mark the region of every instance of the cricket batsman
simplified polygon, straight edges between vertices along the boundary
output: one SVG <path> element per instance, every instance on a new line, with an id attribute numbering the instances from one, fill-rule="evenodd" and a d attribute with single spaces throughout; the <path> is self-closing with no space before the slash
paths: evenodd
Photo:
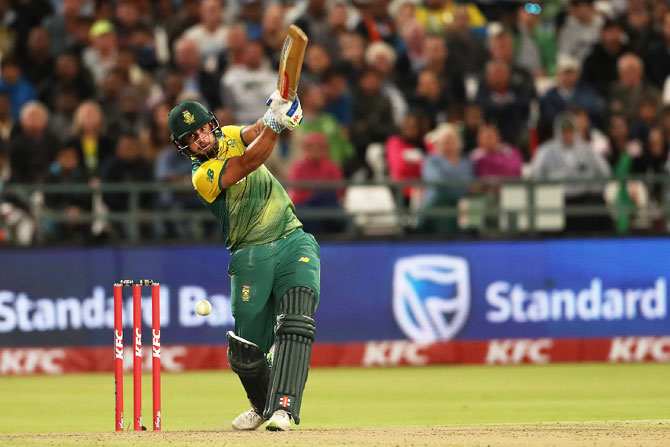
<path id="1" fill-rule="evenodd" d="M 266 430 L 285 431 L 290 429 L 292 418 L 298 425 L 302 396 L 308 373 L 312 343 L 315 338 L 314 313 L 318 305 L 320 288 L 320 248 L 312 235 L 303 231 L 294 206 L 283 187 L 263 164 L 271 153 L 282 130 L 297 128 L 302 120 L 302 111 L 298 97 L 291 103 L 275 91 L 267 102 L 268 110 L 253 126 L 221 126 L 212 112 L 198 102 L 186 101 L 176 106 L 169 114 L 170 137 L 179 152 L 190 158 L 192 165 L 192 182 L 198 196 L 222 226 L 231 255 L 228 271 L 231 281 L 231 307 L 235 322 L 235 332 L 228 331 L 228 361 L 232 370 L 239 376 L 252 408 L 238 416 L 231 424 L 237 430 L 255 430 L 267 420 Z M 274 344 L 273 356 L 268 355 Z"/>

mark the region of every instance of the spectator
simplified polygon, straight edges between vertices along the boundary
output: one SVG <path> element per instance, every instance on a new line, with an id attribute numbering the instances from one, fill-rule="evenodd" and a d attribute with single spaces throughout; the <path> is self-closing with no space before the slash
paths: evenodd
<path id="1" fill-rule="evenodd" d="M 205 71 L 213 73 L 218 72 L 222 73 L 235 66 L 244 65 L 245 57 L 245 50 L 249 41 L 245 26 L 238 24 L 236 24 L 229 27 L 227 35 L 227 48 L 219 59 L 218 66 L 213 65 L 211 59 L 203 68 Z"/>
<path id="2" fill-rule="evenodd" d="M 645 62 L 646 72 L 649 79 L 657 88 L 663 88 L 666 81 L 670 75 L 670 11 L 664 15 L 663 22 L 663 26 L 658 38 L 651 43 L 645 53 Z M 664 88 L 664 99 L 666 97 Z"/>
<path id="3" fill-rule="evenodd" d="M 115 152 L 107 161 L 103 167 L 101 179 L 105 183 L 151 182 L 153 178 L 153 168 L 147 161 L 142 158 L 138 135 L 127 133 L 119 136 Z M 139 197 L 138 209 L 132 210 L 131 208 L 133 201 L 126 193 L 105 193 L 102 198 L 112 212 L 126 212 L 130 211 L 141 212 L 153 209 L 153 197 L 151 193 L 142 193 Z M 124 222 L 113 222 L 119 237 L 126 238 L 131 236 L 133 229 Z M 140 229 L 140 234 L 148 237 L 151 233 L 150 226 L 144 221 Z"/>
<path id="4" fill-rule="evenodd" d="M 212 64 L 216 65 L 217 61 L 227 47 L 227 39 L 228 29 L 224 23 L 224 11 L 221 0 L 203 0 L 200 4 L 200 22 L 186 30 L 183 35 L 187 38 L 195 42 L 199 49 L 203 62 L 203 66 L 207 67 Z"/>
<path id="5" fill-rule="evenodd" d="M 429 69 L 426 69 L 420 72 L 415 92 L 410 102 L 413 107 L 425 110 L 432 122 L 442 122 L 446 121 L 446 112 L 449 107 L 455 105 L 453 98 L 450 97 L 448 89 L 442 86 L 436 73 Z"/>
<path id="6" fill-rule="evenodd" d="M 592 148 L 595 153 L 605 158 L 609 150 L 610 144 L 606 135 L 596 127 L 591 124 L 590 118 L 588 113 L 585 109 L 577 108 L 569 109 L 575 116 L 577 123 L 578 138 L 579 137 Z"/>
<path id="7" fill-rule="evenodd" d="M 289 181 L 335 181 L 344 178 L 339 166 L 329 158 L 329 152 L 328 143 L 324 135 L 315 132 L 305 135 L 303 143 L 304 156 L 299 160 L 290 166 Z M 339 200 L 342 196 L 341 192 L 330 189 L 316 189 L 312 190 L 291 188 L 289 194 L 298 211 L 303 208 L 319 207 L 336 208 L 340 207 Z M 340 232 L 343 227 L 341 220 L 329 219 L 313 219 L 301 217 L 307 231 L 316 233 L 331 232 Z"/>
<path id="8" fill-rule="evenodd" d="M 435 36 L 428 36 L 424 42 L 425 65 L 420 72 L 428 69 L 434 72 L 437 77 L 440 84 L 444 90 L 448 102 L 452 104 L 462 104 L 465 99 L 465 94 L 464 83 L 461 68 L 456 66 L 449 61 L 446 41 L 444 38 Z"/>
<path id="9" fill-rule="evenodd" d="M 643 54 L 647 49 L 649 44 L 655 37 L 651 24 L 651 16 L 649 8 L 649 2 L 645 1 L 637 4 L 631 1 L 623 17 L 621 17 L 621 23 L 628 40 L 629 49 L 637 54 Z"/>
<path id="10" fill-rule="evenodd" d="M 115 18 L 117 43 L 120 49 L 131 48 L 133 45 L 133 35 L 136 29 L 141 25 L 139 11 L 136 3 L 132 0 L 118 0 L 116 5 Z"/>
<path id="11" fill-rule="evenodd" d="M 345 173 L 349 173 L 349 164 L 355 152 L 353 146 L 346 133 L 346 129 L 340 126 L 333 116 L 323 110 L 324 102 L 324 96 L 322 88 L 317 84 L 306 84 L 301 89 L 300 98 L 303 111 L 303 121 L 300 127 L 292 134 L 292 147 L 302 147 L 301 140 L 306 134 L 317 133 L 321 134 L 327 139 L 329 150 L 329 158 L 343 169 Z M 290 154 L 289 161 L 293 162 L 299 157 Z"/>
<path id="12" fill-rule="evenodd" d="M 631 53 L 627 53 L 620 57 L 617 65 L 619 80 L 613 85 L 612 90 L 608 98 L 610 112 L 619 112 L 624 114 L 628 119 L 632 119 L 637 112 L 640 101 L 644 98 L 655 97 L 659 97 L 659 91 L 644 80 L 644 68 L 641 60 L 638 56 Z"/>
<path id="13" fill-rule="evenodd" d="M 598 43 L 601 33 L 601 29 L 604 23 L 604 19 L 596 13 L 593 0 L 571 0 L 568 11 L 568 15 L 560 29 L 558 40 L 558 53 L 564 55 L 568 55 L 576 59 L 580 65 L 588 55 L 594 45 Z"/>
<path id="14" fill-rule="evenodd" d="M 496 125 L 492 123 L 488 123 L 479 127 L 478 136 L 478 148 L 473 151 L 470 155 L 470 159 L 474 167 L 475 174 L 479 178 L 520 178 L 523 161 L 518 148 L 509 145 L 501 142 L 500 134 Z"/>
<path id="15" fill-rule="evenodd" d="M 186 30 L 196 26 L 200 19 L 200 0 L 183 0 L 180 7 L 175 14 L 168 18 L 166 25 L 166 29 L 168 40 L 168 47 L 172 49 L 174 43 Z"/>
<path id="16" fill-rule="evenodd" d="M 375 70 L 368 68 L 361 76 L 355 98 L 351 139 L 357 154 L 358 167 L 362 167 L 369 173 L 369 167 L 366 160 L 366 152 L 369 144 L 377 142 L 384 143 L 394 130 L 393 119 L 391 111 L 391 104 L 381 91 L 381 75 Z"/>
<path id="17" fill-rule="evenodd" d="M 445 35 L 447 32 L 453 20 L 454 12 L 459 2 L 451 0 L 424 0 L 422 6 L 419 6 L 416 11 L 416 17 L 429 34 L 434 34 Z M 483 27 L 486 23 L 486 19 L 474 3 L 459 3 L 466 7 L 469 15 L 469 21 L 472 27 Z"/>
<path id="18" fill-rule="evenodd" d="M 489 47 L 492 59 L 499 59 L 506 62 L 510 70 L 510 84 L 515 91 L 523 92 L 523 95 L 531 98 L 536 95 L 533 76 L 530 72 L 516 63 L 514 57 L 514 44 L 513 35 L 507 31 L 501 31 L 492 35 L 489 40 Z M 483 77 L 486 78 L 485 72 Z"/>
<path id="19" fill-rule="evenodd" d="M 340 59 L 343 66 L 349 75 L 349 81 L 350 85 L 355 85 L 365 67 L 365 53 L 366 43 L 361 35 L 356 33 L 344 33 L 339 36 Z"/>
<path id="20" fill-rule="evenodd" d="M 65 88 L 57 92 L 55 100 L 55 105 L 50 117 L 50 128 L 54 134 L 58 134 L 61 139 L 68 139 L 72 136 L 71 132 L 73 121 L 74 113 L 80 102 L 77 91 L 72 88 Z"/>
<path id="21" fill-rule="evenodd" d="M 45 205 L 53 212 L 62 213 L 65 220 L 54 222 L 52 236 L 59 241 L 67 240 L 85 242 L 90 233 L 87 227 L 87 223 L 81 219 L 81 214 L 91 212 L 91 203 L 90 194 L 86 192 L 60 192 L 51 194 L 45 193 Z M 81 154 L 74 140 L 61 145 L 55 154 L 55 160 L 51 164 L 46 182 L 52 184 L 69 185 L 84 184 L 87 180 L 86 171 L 81 162 Z"/>
<path id="22" fill-rule="evenodd" d="M 620 114 L 611 115 L 609 132 L 610 144 L 610 151 L 608 155 L 608 161 L 614 175 L 626 178 L 631 175 L 645 173 L 647 158 L 644 153 L 642 143 L 637 140 L 630 140 L 627 118 Z M 626 233 L 630 225 L 630 221 L 634 214 L 633 208 L 639 201 L 640 188 L 644 188 L 642 184 L 636 181 L 622 180 L 617 184 L 614 196 L 609 198 L 616 206 L 615 215 L 616 230 L 620 233 Z"/>
<path id="23" fill-rule="evenodd" d="M 116 135 L 122 133 L 140 134 L 145 125 L 145 102 L 140 91 L 133 87 L 126 87 L 120 94 L 118 105 L 119 113 L 114 121 L 109 123 L 110 135 Z"/>
<path id="24" fill-rule="evenodd" d="M 17 60 L 11 57 L 6 57 L 2 59 L 0 69 L 0 93 L 4 93 L 8 95 L 10 99 L 11 109 L 11 115 L 14 120 L 18 120 L 20 112 L 26 103 L 35 99 L 36 95 L 33 87 L 22 75 L 20 67 Z"/>
<path id="25" fill-rule="evenodd" d="M 278 68 L 279 64 L 279 57 L 285 36 L 283 24 L 284 16 L 284 11 L 283 7 L 277 4 L 270 4 L 265 7 L 262 24 L 262 31 L 261 40 L 263 44 L 266 58 L 271 61 L 273 68 Z"/>
<path id="26" fill-rule="evenodd" d="M 464 181 L 473 179 L 473 167 L 468 158 L 461 155 L 462 144 L 457 130 L 452 124 L 442 124 L 427 136 L 435 150 L 434 154 L 426 157 L 422 167 L 422 177 L 424 181 L 433 182 L 460 180 Z M 417 229 L 422 232 L 432 232 L 452 234 L 458 231 L 457 217 L 455 211 L 458 200 L 466 194 L 468 189 L 465 183 L 463 185 L 439 186 L 432 185 L 427 187 L 422 209 L 429 210 L 447 207 L 454 212 L 454 216 L 444 217 L 435 217 L 431 216 L 421 217 Z"/>
<path id="27" fill-rule="evenodd" d="M 54 161 L 56 138 L 48 132 L 49 112 L 44 105 L 36 101 L 30 101 L 21 109 L 20 118 L 20 131 L 9 142 L 9 155 L 12 173 L 11 181 L 17 183 L 42 183 L 48 175 L 50 164 Z"/>
<path id="28" fill-rule="evenodd" d="M 414 89 L 416 84 L 416 76 L 423 68 L 426 61 L 426 57 L 424 53 L 426 37 L 426 32 L 423 26 L 418 21 L 414 20 L 403 25 L 401 30 L 402 46 L 400 46 L 403 51 L 399 52 L 395 67 L 398 86 L 402 88 L 408 97 Z"/>
<path id="29" fill-rule="evenodd" d="M 236 23 L 241 23 L 246 29 L 246 31 L 250 40 L 260 40 L 262 33 L 262 21 L 264 4 L 262 0 L 242 0 L 239 13 L 238 12 Z"/>
<path id="30" fill-rule="evenodd" d="M 349 23 L 352 16 L 350 12 L 347 2 L 340 0 L 336 0 L 330 3 L 330 7 L 328 15 L 328 25 L 331 36 L 338 38 L 342 36 L 343 34 L 348 33 L 351 27 Z"/>
<path id="31" fill-rule="evenodd" d="M 421 169 L 426 149 L 423 142 L 424 136 L 429 129 L 430 121 L 423 111 L 414 110 L 407 115 L 400 129 L 400 134 L 392 135 L 386 142 L 386 146 L 385 150 L 389 172 L 389 177 L 392 181 L 399 182 L 406 180 L 415 180 L 421 178 Z M 405 198 L 406 204 L 408 204 L 414 187 L 410 186 L 403 187 L 403 194 Z"/>
<path id="32" fill-rule="evenodd" d="M 327 45 L 332 38 L 328 32 L 328 15 L 327 2 L 324 0 L 308 0 L 306 1 L 297 3 L 295 7 L 288 11 L 284 19 L 284 26 L 287 27 L 293 23 L 303 29 L 312 43 L 323 45 Z"/>
<path id="33" fill-rule="evenodd" d="M 325 102 L 323 111 L 329 113 L 336 118 L 340 125 L 347 127 L 352 126 L 353 101 L 352 97 L 348 90 L 346 78 L 342 71 L 339 67 L 332 67 L 324 71 L 321 81 Z"/>
<path id="34" fill-rule="evenodd" d="M 647 160 L 646 166 L 648 172 L 659 174 L 664 173 L 664 166 L 668 159 L 669 146 L 669 142 L 664 139 L 663 133 L 661 127 L 655 127 L 650 130 L 648 138 L 647 149 L 646 148 Z"/>
<path id="35" fill-rule="evenodd" d="M 606 161 L 600 156 L 595 153 L 591 147 L 578 137 L 576 120 L 573 114 L 566 112 L 557 117 L 555 121 L 554 137 L 540 146 L 531 164 L 531 178 L 538 180 L 561 180 L 568 179 L 572 181 L 563 185 L 566 205 L 604 205 L 603 196 L 603 184 L 593 183 L 580 183 L 575 179 L 596 179 L 609 177 L 611 171 Z M 565 227 L 565 231 L 603 231 L 610 228 L 610 220 L 604 216 L 580 216 L 568 210 Z"/>
<path id="36" fill-rule="evenodd" d="M 503 60 L 494 60 L 487 63 L 485 83 L 481 84 L 477 93 L 476 100 L 482 107 L 487 120 L 497 121 L 503 140 L 518 146 L 522 139 L 522 133 L 525 129 L 529 111 L 529 104 L 531 99 L 528 95 L 528 90 L 518 87 L 514 87 L 511 83 L 511 75 L 509 65 Z"/>
<path id="37" fill-rule="evenodd" d="M 259 41 L 248 43 L 245 49 L 244 65 L 232 66 L 224 75 L 221 82 L 221 88 L 223 96 L 223 106 L 233 113 L 235 122 L 243 124 L 254 124 L 263 113 L 266 107 L 265 102 L 274 89 L 276 89 L 277 72 L 269 68 L 268 63 L 264 59 L 263 47 Z"/>
<path id="38" fill-rule="evenodd" d="M 584 61 L 582 68 L 582 80 L 586 82 L 598 92 L 601 97 L 608 97 L 611 86 L 617 78 L 617 64 L 620 56 L 624 54 L 627 50 L 624 44 L 624 38 L 621 27 L 614 21 L 608 20 L 604 24 L 601 30 L 600 41 L 593 48 Z"/>
<path id="39" fill-rule="evenodd" d="M 401 90 L 393 79 L 394 72 L 393 69 L 396 59 L 396 52 L 390 45 L 384 42 L 375 42 L 368 45 L 365 54 L 365 61 L 368 66 L 377 70 L 383 77 L 382 91 L 391 103 L 394 121 L 397 126 L 401 125 L 407 112 L 408 106 L 407 102 Z"/>
<path id="40" fill-rule="evenodd" d="M 106 134 L 103 119 L 102 109 L 96 102 L 90 101 L 85 101 L 78 106 L 74 114 L 73 123 L 73 133 L 78 143 L 82 153 L 83 159 L 83 164 L 86 170 L 87 177 L 99 177 L 101 168 L 109 157 L 113 156 L 114 149 L 114 143 Z"/>
<path id="41" fill-rule="evenodd" d="M 78 98 L 91 98 L 95 92 L 95 87 L 93 79 L 87 69 L 81 65 L 76 55 L 72 53 L 65 53 L 58 56 L 55 63 L 55 76 L 50 79 L 42 95 L 46 104 L 50 107 L 55 107 L 57 92 L 66 89 L 76 89 Z M 101 88 L 105 88 L 104 81 Z"/>
<path id="42" fill-rule="evenodd" d="M 488 52 L 482 39 L 471 31 L 470 18 L 467 6 L 459 5 L 454 10 L 453 17 L 453 21 L 449 27 L 447 37 L 447 45 L 450 62 L 454 67 L 459 67 L 464 76 L 475 76 L 480 74 L 484 69 L 485 64 L 488 59 Z"/>
<path id="43" fill-rule="evenodd" d="M 566 55 L 560 55 L 558 62 L 558 71 L 556 79 L 556 86 L 548 91 L 540 100 L 541 130 L 546 134 L 550 134 L 551 126 L 558 114 L 572 107 L 579 107 L 584 109 L 588 112 L 590 120 L 597 124 L 602 125 L 605 111 L 605 103 L 592 88 L 585 84 L 579 82 L 580 75 L 579 62 L 573 57 Z"/>
<path id="44" fill-rule="evenodd" d="M 659 105 L 657 97 L 644 97 L 639 102 L 635 118 L 631 121 L 630 133 L 633 138 L 637 139 L 646 145 L 650 130 L 658 123 Z"/>
<path id="45" fill-rule="evenodd" d="M 556 42 L 553 34 L 546 31 L 539 25 L 542 17 L 538 14 L 532 14 L 527 11 L 524 3 L 517 8 L 517 31 L 514 44 L 515 50 L 515 61 L 518 66 L 525 69 L 536 77 L 554 76 L 556 71 Z"/>
<path id="46" fill-rule="evenodd" d="M 91 26 L 90 35 L 92 45 L 84 50 L 82 57 L 84 65 L 91 73 L 96 84 L 100 84 L 108 73 L 117 64 L 117 43 L 114 25 L 110 21 L 104 20 L 98 20 Z"/>
<path id="47" fill-rule="evenodd" d="M 368 4 L 365 13 L 361 15 L 361 20 L 356 27 L 357 32 L 366 38 L 367 42 L 372 43 L 382 41 L 394 46 L 398 44 L 398 37 L 396 33 L 394 20 L 389 13 L 389 0 L 371 0 Z"/>
<path id="48" fill-rule="evenodd" d="M 183 77 L 184 89 L 191 96 L 203 99 L 209 105 L 209 109 L 213 110 L 220 107 L 221 103 L 219 88 L 219 78 L 216 72 L 211 73 L 202 69 L 200 53 L 198 48 L 195 42 L 185 37 L 178 39 L 175 43 L 175 62 Z"/>
<path id="49" fill-rule="evenodd" d="M 316 82 L 319 78 L 323 77 L 324 73 L 332 66 L 332 60 L 325 46 L 317 44 L 310 44 L 306 51 L 303 70 L 306 82 Z M 341 66 L 342 72 L 347 74 L 347 81 L 356 80 L 356 73 L 351 73 L 351 67 L 344 63 Z"/>
<path id="50" fill-rule="evenodd" d="M 646 159 L 642 142 L 636 139 L 631 139 L 628 121 L 625 115 L 621 114 L 614 114 L 610 117 L 608 133 L 609 141 L 609 150 L 606 155 L 608 162 L 614 173 L 621 175 L 640 174 L 646 172 Z"/>
<path id="51" fill-rule="evenodd" d="M 49 53 L 49 47 L 50 37 L 48 31 L 42 27 L 35 27 L 30 32 L 27 44 L 27 51 L 22 60 L 22 72 L 26 80 L 34 87 L 36 95 L 40 100 L 45 101 L 45 93 L 48 89 L 48 85 L 52 78 L 54 69 L 54 60 Z"/>
<path id="52" fill-rule="evenodd" d="M 469 103 L 465 105 L 463 115 L 463 124 L 461 132 L 463 143 L 463 153 L 468 155 L 478 146 L 478 134 L 479 128 L 484 122 L 484 116 L 482 107 L 476 103 Z"/>

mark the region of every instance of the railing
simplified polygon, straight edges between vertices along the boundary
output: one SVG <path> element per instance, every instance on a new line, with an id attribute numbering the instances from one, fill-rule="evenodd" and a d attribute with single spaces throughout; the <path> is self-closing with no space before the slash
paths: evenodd
<path id="1" fill-rule="evenodd" d="M 342 206 L 298 208 L 298 216 L 309 227 L 311 222 L 337 222 L 336 230 L 315 231 L 325 237 L 348 238 L 381 235 L 387 237 L 434 236 L 503 238 L 532 236 L 541 234 L 570 235 L 590 234 L 609 235 L 637 233 L 662 234 L 669 232 L 666 222 L 670 221 L 670 179 L 667 175 L 650 174 L 641 176 L 619 177 L 607 179 L 573 179 L 557 181 L 542 181 L 527 179 L 501 180 L 454 180 L 439 182 L 405 181 L 350 182 L 346 181 L 286 183 L 285 187 L 325 191 L 346 190 Z M 6 245 L 52 244 L 67 241 L 55 228 L 63 226 L 94 235 L 89 241 L 102 243 L 108 241 L 134 244 L 155 241 L 205 242 L 223 242 L 223 236 L 211 213 L 201 204 L 189 209 L 179 208 L 179 200 L 162 202 L 158 199 L 162 193 L 194 199 L 195 194 L 190 184 L 155 183 L 91 184 L 0 184 L 0 226 Z M 79 194 L 91 201 L 91 207 L 73 216 L 45 205 L 45 196 Z M 575 204 L 564 200 L 563 187 L 589 186 L 608 192 L 610 197 L 600 203 Z M 427 207 L 419 196 L 429 188 L 437 188 L 441 193 L 455 189 L 470 191 L 461 197 L 452 194 L 449 203 Z M 567 224 L 572 218 L 588 216 L 605 219 L 613 225 L 582 231 Z M 110 211 L 104 204 L 104 196 L 115 193 L 127 195 L 126 210 Z M 448 232 L 422 228 L 421 222 L 456 222 Z M 638 203 L 622 199 L 622 185 L 633 185 L 631 194 Z M 165 228 L 178 225 L 188 229 L 180 234 L 172 234 Z M 34 227 L 29 239 L 16 234 L 30 225 Z M 413 195 L 408 201 L 402 194 L 406 187 L 412 187 Z M 151 206 L 146 207 L 141 203 L 150 195 Z M 369 200 L 360 201 L 374 191 Z"/>

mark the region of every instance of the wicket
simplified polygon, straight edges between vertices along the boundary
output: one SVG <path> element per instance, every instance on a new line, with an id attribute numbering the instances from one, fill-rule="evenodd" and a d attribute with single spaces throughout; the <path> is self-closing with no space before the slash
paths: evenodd
<path id="1" fill-rule="evenodd" d="M 147 430 L 142 424 L 142 407 L 141 384 L 142 362 L 142 328 L 141 291 L 143 286 L 151 286 L 152 308 L 152 359 L 153 411 L 153 431 L 161 431 L 161 374 L 160 351 L 160 287 L 158 282 L 146 279 L 141 281 L 122 280 L 114 284 L 114 315 L 115 379 L 115 431 L 124 431 L 123 388 L 123 286 L 133 286 L 133 369 L 134 413 L 133 418 L 135 431 Z"/>

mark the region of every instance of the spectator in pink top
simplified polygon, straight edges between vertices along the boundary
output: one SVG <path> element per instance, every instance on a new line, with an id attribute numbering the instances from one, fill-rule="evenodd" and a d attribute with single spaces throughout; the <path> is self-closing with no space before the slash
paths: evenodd
<path id="1" fill-rule="evenodd" d="M 518 149 L 505 143 L 501 142 L 499 130 L 495 124 L 488 123 L 481 126 L 478 132 L 478 147 L 471 153 L 470 157 L 475 169 L 476 176 L 480 178 L 496 177 L 503 178 L 517 178 L 521 176 L 522 158 Z"/>
<path id="2" fill-rule="evenodd" d="M 306 134 L 302 144 L 304 155 L 290 167 L 290 171 L 288 177 L 289 181 L 332 181 L 344 179 L 340 166 L 330 159 L 328 141 L 323 134 L 316 132 Z M 331 189 L 307 189 L 289 188 L 289 195 L 298 210 L 299 215 L 301 208 L 331 208 L 340 206 L 339 200 L 343 195 L 342 191 Z M 342 222 L 336 219 L 311 219 L 305 216 L 300 216 L 306 230 L 318 232 L 331 232 L 342 231 Z"/>
<path id="3" fill-rule="evenodd" d="M 423 136 L 428 132 L 430 123 L 426 116 L 418 112 L 414 111 L 409 113 L 404 120 L 400 130 L 400 134 L 394 135 L 388 138 L 386 142 L 386 154 L 389 172 L 389 178 L 393 181 L 401 181 L 421 178 L 421 171 L 424 155 L 426 151 L 423 142 Z M 412 187 L 407 187 L 403 188 L 403 193 L 408 201 L 411 194 Z"/>

